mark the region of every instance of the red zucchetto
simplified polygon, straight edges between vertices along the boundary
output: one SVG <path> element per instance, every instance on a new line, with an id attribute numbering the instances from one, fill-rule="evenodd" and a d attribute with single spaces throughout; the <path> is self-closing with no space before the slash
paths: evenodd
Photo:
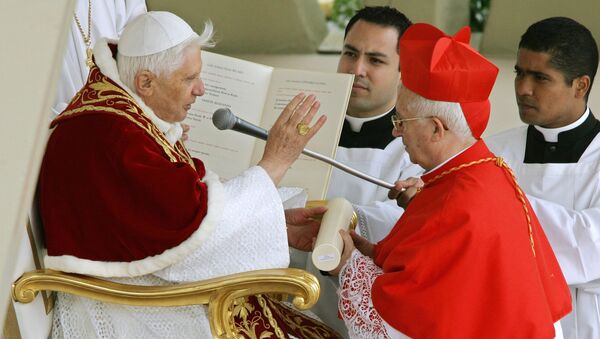
<path id="1" fill-rule="evenodd" d="M 405 87 L 425 98 L 437 101 L 456 102 L 460 104 L 465 117 L 474 137 L 479 139 L 486 127 L 489 118 L 490 106 L 488 98 L 494 84 L 498 72 L 498 68 L 469 45 L 470 35 L 470 27 L 464 27 L 453 37 L 447 35 L 432 25 L 421 23 L 410 26 L 400 39 L 400 61 L 402 72 L 402 82 Z"/>

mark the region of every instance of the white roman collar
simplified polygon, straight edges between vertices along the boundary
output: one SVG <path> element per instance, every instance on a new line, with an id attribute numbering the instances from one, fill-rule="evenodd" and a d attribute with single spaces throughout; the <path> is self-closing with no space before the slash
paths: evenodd
<path id="1" fill-rule="evenodd" d="M 345 119 L 347 120 L 350 125 L 351 130 L 354 132 L 360 132 L 362 125 L 366 122 L 378 119 L 386 115 L 393 110 L 393 106 L 392 109 L 391 109 L 384 113 L 383 114 L 372 117 L 363 118 L 348 116 L 350 115 L 346 115 Z"/>
<path id="2" fill-rule="evenodd" d="M 108 40 L 104 39 L 99 39 L 94 48 L 94 52 L 95 63 L 103 74 L 112 80 L 129 93 L 141 108 L 143 112 L 157 127 L 165 136 L 171 145 L 173 145 L 181 138 L 183 131 L 180 123 L 170 123 L 161 119 L 155 114 L 151 108 L 147 106 L 139 96 L 121 82 L 116 62 L 112 56 L 112 53 L 108 45 Z"/>
<path id="3" fill-rule="evenodd" d="M 589 107 L 587 107 L 585 112 L 579 119 L 572 123 L 568 125 L 562 127 L 556 128 L 545 128 L 535 125 L 534 126 L 538 131 L 542 133 L 546 142 L 558 142 L 558 137 L 559 133 L 574 129 L 584 123 L 588 117 L 590 113 Z"/>
<path id="4" fill-rule="evenodd" d="M 468 149 L 474 145 L 476 144 L 474 144 L 472 145 L 467 147 L 463 149 L 454 155 L 444 161 L 430 170 L 423 173 L 423 175 L 428 174 L 436 170 L 444 165 L 454 158 L 461 154 Z"/>

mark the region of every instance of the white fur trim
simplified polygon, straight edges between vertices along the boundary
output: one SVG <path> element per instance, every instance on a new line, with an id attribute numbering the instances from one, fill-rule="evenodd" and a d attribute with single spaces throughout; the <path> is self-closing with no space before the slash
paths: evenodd
<path id="1" fill-rule="evenodd" d="M 70 255 L 56 256 L 46 256 L 44 259 L 45 267 L 51 269 L 67 272 L 91 275 L 102 277 L 132 277 L 146 275 L 163 269 L 182 260 L 200 246 L 210 235 L 221 218 L 221 215 L 224 208 L 224 189 L 217 175 L 208 170 L 203 181 L 207 184 L 208 190 L 208 209 L 207 214 L 195 232 L 187 239 L 175 247 L 165 250 L 163 253 L 131 262 L 104 262 L 78 258 Z"/>

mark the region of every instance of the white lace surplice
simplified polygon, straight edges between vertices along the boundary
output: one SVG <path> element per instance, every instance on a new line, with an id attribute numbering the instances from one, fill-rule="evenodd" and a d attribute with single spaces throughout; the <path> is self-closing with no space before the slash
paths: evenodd
<path id="1" fill-rule="evenodd" d="M 254 167 L 222 185 L 225 199 L 221 218 L 206 241 L 183 260 L 164 269 L 147 275 L 129 278 L 115 278 L 111 280 L 129 284 L 150 285 L 163 285 L 181 282 L 197 281 L 235 273 L 260 269 L 288 267 L 289 259 L 285 222 L 281 200 L 271 180 L 261 167 Z M 169 308 L 124 306 L 93 301 L 88 299 L 60 293 L 57 302 L 54 313 L 53 338 L 207 338 L 212 337 L 204 306 L 167 307 Z"/>
<path id="2" fill-rule="evenodd" d="M 372 259 L 363 255 L 355 249 L 345 266 L 342 269 L 340 273 L 340 283 L 339 310 L 347 327 L 350 338 L 371 339 L 377 338 L 386 339 L 399 339 L 408 337 L 396 330 L 383 320 L 373 305 L 371 295 L 372 286 L 376 278 L 383 274 L 383 269 L 376 265 Z"/>

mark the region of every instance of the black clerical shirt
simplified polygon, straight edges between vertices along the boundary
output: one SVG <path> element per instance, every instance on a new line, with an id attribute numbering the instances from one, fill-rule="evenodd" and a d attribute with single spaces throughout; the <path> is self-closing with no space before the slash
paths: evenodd
<path id="1" fill-rule="evenodd" d="M 590 111 L 588 118 L 580 125 L 570 130 L 562 132 L 558 134 L 558 142 L 546 142 L 543 134 L 532 125 L 528 126 L 524 163 L 576 163 L 592 141 L 600 131 L 600 121 L 597 120 Z"/>
<path id="2" fill-rule="evenodd" d="M 363 123 L 360 132 L 353 132 L 348 121 L 344 119 L 344 123 L 338 146 L 349 148 L 371 148 L 384 149 L 394 138 L 392 134 L 393 127 L 391 121 L 391 116 L 397 112 L 393 109 L 387 114 L 379 118 Z"/>

